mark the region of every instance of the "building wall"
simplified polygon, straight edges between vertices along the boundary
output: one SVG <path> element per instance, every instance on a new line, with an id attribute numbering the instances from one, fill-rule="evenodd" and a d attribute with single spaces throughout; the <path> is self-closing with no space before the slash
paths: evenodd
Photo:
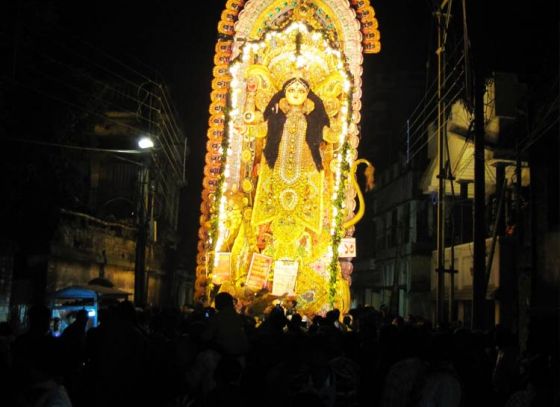
<path id="1" fill-rule="evenodd" d="M 9 319 L 10 307 L 10 303 L 14 266 L 14 255 L 15 249 L 12 243 L 5 241 L 0 241 L 0 321 L 6 321 Z"/>
<path id="2" fill-rule="evenodd" d="M 117 287 L 134 295 L 134 277 L 136 238 L 136 230 L 126 225 L 105 222 L 86 215 L 66 212 L 62 216 L 51 245 L 47 274 L 47 293 L 72 285 L 83 285 L 95 278 L 102 276 L 112 282 Z M 165 257 L 156 254 L 161 250 L 156 247 L 149 247 L 147 266 L 147 298 L 149 304 L 160 304 L 165 274 L 163 267 L 157 260 Z"/>
<path id="3" fill-rule="evenodd" d="M 432 207 L 429 197 L 420 195 L 417 185 L 418 174 L 397 161 L 377 175 L 376 187 L 369 198 L 368 225 L 371 229 L 370 236 L 372 246 L 368 252 L 370 260 L 363 259 L 356 262 L 353 277 L 353 290 L 355 302 L 365 305 L 371 305 L 378 308 L 383 304 L 389 306 L 393 291 L 398 298 L 398 302 L 393 300 L 395 311 L 401 315 L 412 314 L 430 318 L 430 261 L 432 245 L 431 238 L 433 232 L 429 229 Z"/>

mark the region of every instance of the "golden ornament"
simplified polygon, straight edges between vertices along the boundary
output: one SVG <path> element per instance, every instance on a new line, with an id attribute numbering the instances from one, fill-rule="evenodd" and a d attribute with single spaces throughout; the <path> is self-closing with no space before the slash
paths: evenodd
<path id="1" fill-rule="evenodd" d="M 242 181 L 242 185 L 241 186 L 243 191 L 247 193 L 251 192 L 253 189 L 253 184 L 250 179 L 247 178 Z"/>
<path id="2" fill-rule="evenodd" d="M 242 151 L 241 158 L 244 163 L 247 163 L 251 161 L 252 155 L 251 151 L 247 149 L 246 149 Z"/>

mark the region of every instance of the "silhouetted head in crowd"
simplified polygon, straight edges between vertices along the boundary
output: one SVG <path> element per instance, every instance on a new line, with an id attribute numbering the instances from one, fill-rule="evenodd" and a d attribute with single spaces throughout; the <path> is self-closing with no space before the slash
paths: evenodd
<path id="1" fill-rule="evenodd" d="M 137 318 L 136 311 L 133 304 L 129 301 L 127 300 L 120 302 L 117 307 L 119 318 L 124 321 L 135 323 L 137 322 Z"/>
<path id="2" fill-rule="evenodd" d="M 87 323 L 89 318 L 88 316 L 88 312 L 84 309 L 82 309 L 78 311 L 76 315 L 76 322 L 85 326 Z"/>
<path id="3" fill-rule="evenodd" d="M 339 310 L 335 308 L 335 309 L 328 311 L 326 315 L 326 319 L 330 322 L 328 323 L 333 323 L 339 320 L 340 316 L 340 312 Z"/>
<path id="4" fill-rule="evenodd" d="M 299 313 L 295 313 L 291 315 L 291 319 L 288 323 L 288 330 L 291 332 L 300 332 L 303 323 L 302 322 L 302 317 Z"/>
<path id="5" fill-rule="evenodd" d="M 296 313 L 291 315 L 291 323 L 296 326 L 301 326 L 302 322 L 302 317 L 300 314 Z"/>
<path id="6" fill-rule="evenodd" d="M 324 405 L 319 394 L 315 392 L 309 391 L 298 393 L 294 396 L 292 403 L 292 407 L 320 407 L 324 406 Z"/>
<path id="7" fill-rule="evenodd" d="M 10 326 L 9 322 L 2 321 L 4 322 L 0 322 L 0 336 L 3 337 L 7 337 L 12 335 L 13 333 L 13 332 Z"/>
<path id="8" fill-rule="evenodd" d="M 286 325 L 288 321 L 284 314 L 284 310 L 279 306 L 274 306 L 270 311 L 266 319 L 271 327 L 276 328 L 274 329 L 282 330 L 285 325 Z"/>
<path id="9" fill-rule="evenodd" d="M 34 333 L 41 334 L 45 334 L 49 331 L 50 327 L 51 313 L 50 309 L 44 305 L 38 304 L 39 305 L 34 305 L 30 308 L 28 316 L 29 320 L 29 331 Z"/>
<path id="10" fill-rule="evenodd" d="M 394 325 L 398 327 L 402 327 L 404 324 L 404 320 L 401 316 L 397 316 L 391 321 L 392 325 Z"/>
<path id="11" fill-rule="evenodd" d="M 225 356 L 220 359 L 214 373 L 214 378 L 218 384 L 233 384 L 239 381 L 242 371 L 242 367 L 238 360 L 234 357 Z"/>
<path id="12" fill-rule="evenodd" d="M 438 332 L 431 336 L 430 342 L 428 346 L 428 356 L 432 362 L 443 362 L 452 360 L 454 353 L 454 342 L 451 334 Z"/>
<path id="13" fill-rule="evenodd" d="M 512 347 L 516 345 L 516 341 L 515 336 L 512 332 L 501 324 L 496 324 L 494 332 L 494 339 L 496 347 L 501 349 L 509 347 Z"/>
<path id="14" fill-rule="evenodd" d="M 222 293 L 217 294 L 215 298 L 215 306 L 218 311 L 221 311 L 227 309 L 233 309 L 234 307 L 234 299 L 229 293 L 225 292 L 220 292 Z"/>

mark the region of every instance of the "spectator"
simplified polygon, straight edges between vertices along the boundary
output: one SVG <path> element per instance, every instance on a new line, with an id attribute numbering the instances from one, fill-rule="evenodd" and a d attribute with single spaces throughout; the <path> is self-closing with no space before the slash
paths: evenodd
<path id="1" fill-rule="evenodd" d="M 215 299 L 216 311 L 216 315 L 211 318 L 206 328 L 201 337 L 203 341 L 209 342 L 221 353 L 228 356 L 239 357 L 244 357 L 248 349 L 248 342 L 246 334 L 244 330 L 244 318 L 235 311 L 234 300 L 230 293 L 223 292 L 218 294 Z"/>

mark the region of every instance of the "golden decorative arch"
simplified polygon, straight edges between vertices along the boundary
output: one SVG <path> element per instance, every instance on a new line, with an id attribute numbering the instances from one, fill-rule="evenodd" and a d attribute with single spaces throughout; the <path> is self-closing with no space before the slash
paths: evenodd
<path id="1" fill-rule="evenodd" d="M 254 102 L 256 115 L 260 114 L 273 93 L 285 79 L 287 72 L 281 72 L 287 65 L 284 61 L 272 60 L 274 52 L 259 54 L 258 46 L 267 36 L 285 30 L 297 21 L 297 29 L 310 33 L 307 39 L 324 40 L 324 51 L 332 52 L 331 58 L 315 53 L 318 60 L 313 64 L 307 61 L 306 66 L 310 67 L 312 87 L 324 101 L 329 117 L 337 117 L 339 144 L 346 146 L 343 154 L 341 149 L 335 169 L 338 175 L 336 186 L 340 201 L 344 201 L 341 208 L 334 208 L 333 217 L 339 219 L 336 234 L 342 238 L 353 231 L 344 232 L 341 226 L 344 220 L 353 218 L 354 201 L 356 193 L 346 181 L 349 166 L 357 157 L 359 113 L 361 105 L 362 53 L 376 53 L 380 51 L 380 36 L 373 8 L 368 0 L 228 0 L 218 25 L 219 36 L 215 50 L 207 147 L 204 172 L 195 287 L 195 298 L 208 298 L 213 266 L 216 262 L 215 249 L 219 239 L 229 239 L 227 235 L 220 235 L 218 229 L 226 225 L 228 230 L 243 224 L 244 214 L 236 210 L 246 204 L 236 190 L 227 189 L 227 184 L 237 183 L 240 191 L 250 187 L 229 174 L 236 173 L 229 168 L 236 161 L 228 160 L 233 148 L 230 138 L 237 129 L 234 109 L 242 104 L 234 99 L 241 98 L 246 102 L 247 93 L 239 87 L 239 81 L 254 81 L 260 90 Z M 337 293 L 343 296 L 341 303 L 349 304 L 348 287 L 332 275 L 331 299 Z M 241 68 L 240 60 L 244 58 L 270 58 L 262 63 L 247 64 Z M 263 127 L 251 126 L 256 138 Z M 226 221 L 220 214 L 225 210 L 232 214 Z M 239 150 L 237 157 L 241 160 L 245 159 Z M 302 47 L 304 55 L 307 45 L 303 42 Z M 339 267 L 334 259 L 333 268 Z M 342 108 L 346 109 L 344 115 L 340 114 Z M 333 69 L 335 62 L 339 69 Z"/>

